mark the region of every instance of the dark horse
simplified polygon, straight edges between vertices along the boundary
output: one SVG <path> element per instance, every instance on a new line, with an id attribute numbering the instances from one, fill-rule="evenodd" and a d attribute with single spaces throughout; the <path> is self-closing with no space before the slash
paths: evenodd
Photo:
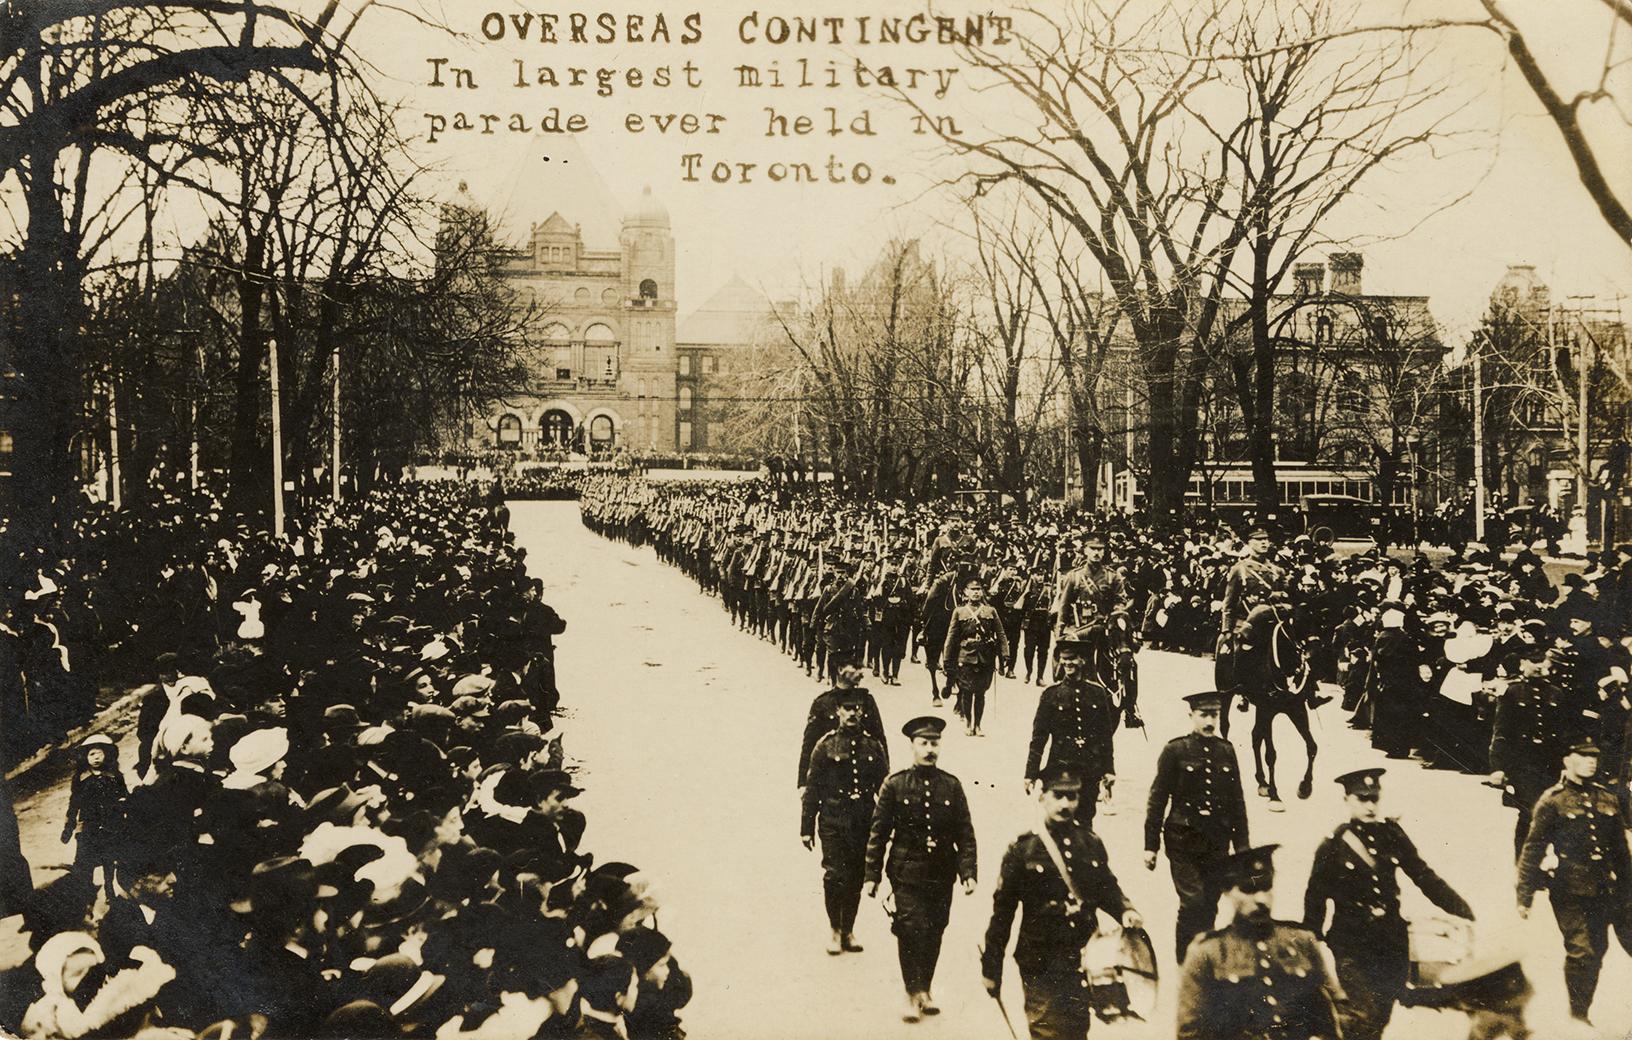
<path id="1" fill-rule="evenodd" d="M 1299 799 L 1307 799 L 1312 792 L 1314 764 L 1318 749 L 1310 728 L 1307 696 L 1314 679 L 1289 607 L 1267 604 L 1256 608 L 1247 616 L 1237 667 L 1238 687 L 1256 708 L 1252 736 L 1258 794 L 1269 799 L 1272 811 L 1281 811 L 1280 798 L 1274 777 L 1277 758 L 1272 726 L 1277 716 L 1286 715 L 1304 741 L 1307 754 L 1306 768 L 1297 791 Z"/>
<path id="2" fill-rule="evenodd" d="M 965 574 L 963 567 L 949 567 L 941 572 L 932 582 L 921 605 L 919 615 L 919 637 L 924 653 L 924 662 L 930 678 L 935 703 L 940 704 L 942 694 L 937 674 L 941 664 L 940 658 L 957 600 L 958 588 Z"/>
<path id="3" fill-rule="evenodd" d="M 1062 640 L 1068 638 L 1077 645 L 1083 661 L 1082 676 L 1087 681 L 1099 684 L 1110 692 L 1124 726 L 1129 729 L 1142 728 L 1144 724 L 1137 710 L 1138 690 L 1136 662 L 1125 616 L 1118 613 L 1108 619 L 1062 631 Z"/>

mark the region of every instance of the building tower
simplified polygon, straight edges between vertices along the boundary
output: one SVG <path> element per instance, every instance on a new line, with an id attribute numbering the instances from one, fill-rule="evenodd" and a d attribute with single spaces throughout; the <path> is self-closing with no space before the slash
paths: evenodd
<path id="1" fill-rule="evenodd" d="M 635 427 L 624 439 L 631 447 L 669 449 L 678 443 L 676 412 L 676 354 L 674 345 L 676 327 L 674 242 L 668 211 L 655 199 L 648 185 L 637 206 L 624 217 L 620 237 L 624 309 L 627 315 L 623 364 L 638 395 L 635 405 Z"/>

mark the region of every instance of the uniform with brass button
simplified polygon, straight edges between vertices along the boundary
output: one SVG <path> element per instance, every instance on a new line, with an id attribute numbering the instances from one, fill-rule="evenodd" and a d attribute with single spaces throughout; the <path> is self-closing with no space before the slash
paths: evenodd
<path id="1" fill-rule="evenodd" d="M 1093 1013 L 1089 984 L 1082 967 L 1082 951 L 1096 930 L 1096 915 L 1101 910 L 1132 928 L 1140 925 L 1110 867 L 1104 845 L 1085 824 L 1076 819 L 1071 800 L 1092 797 L 1092 780 L 1073 763 L 1055 762 L 1041 776 L 1045 817 L 1036 830 L 1020 835 L 1007 850 L 1002 863 L 982 953 L 982 971 L 989 993 L 1000 991 L 1003 959 L 1017 909 L 1023 912 L 1013 957 L 1020 970 L 1027 1020 L 1033 1040 L 1086 1037 Z"/>
<path id="2" fill-rule="evenodd" d="M 1117 709 L 1107 688 L 1081 674 L 1084 642 L 1072 638 L 1069 630 L 1060 645 L 1060 680 L 1041 694 L 1034 719 L 1025 772 L 1028 786 L 1043 774 L 1045 750 L 1048 765 L 1072 764 L 1083 774 L 1087 789 L 1077 815 L 1080 821 L 1091 827 L 1094 819 L 1099 786 L 1105 777 L 1114 775 L 1113 739 L 1117 722 Z"/>
<path id="3" fill-rule="evenodd" d="M 811 753 L 801 812 L 801 837 L 808 848 L 818 834 L 821 842 L 825 906 L 832 934 L 828 953 L 859 952 L 861 948 L 854 940 L 853 929 L 862 890 L 867 839 L 878 791 L 888 771 L 887 752 L 860 721 L 871 698 L 859 688 L 839 690 L 840 726 L 820 739 Z"/>
<path id="4" fill-rule="evenodd" d="M 889 876 L 895 900 L 893 931 L 897 938 L 900 966 L 908 998 L 907 1021 L 916 1021 L 919 1014 L 937 1014 L 930 992 L 949 915 L 954 882 L 961 880 L 966 894 L 973 892 L 976 874 L 975 835 L 964 790 L 958 779 L 937 767 L 938 747 L 945 720 L 925 715 L 907 722 L 902 731 L 913 740 L 914 766 L 888 776 L 880 789 L 867 846 L 865 877 L 870 893 L 876 895 L 881 876 Z"/>
<path id="5" fill-rule="evenodd" d="M 1164 838 L 1179 905 L 1175 929 L 1175 960 L 1182 963 L 1190 940 L 1212 924 L 1222 884 L 1220 866 L 1225 856 L 1246 848 L 1249 842 L 1248 820 L 1239 767 L 1232 743 L 1216 735 L 1222 708 L 1220 693 L 1206 691 L 1185 697 L 1190 706 L 1193 732 L 1169 741 L 1161 751 L 1147 805 L 1145 828 L 1146 868 L 1153 869 Z"/>
<path id="6" fill-rule="evenodd" d="M 1622 947 L 1632 953 L 1632 923 L 1626 903 L 1632 869 L 1625 832 L 1620 825 L 1620 803 L 1615 793 L 1595 782 L 1599 753 L 1597 743 L 1589 738 L 1572 742 L 1564 759 L 1564 777 L 1538 799 L 1520 855 L 1517 898 L 1521 915 L 1527 916 L 1538 887 L 1550 888 L 1550 900 L 1565 946 L 1564 976 L 1572 1016 L 1585 1021 L 1591 1008 L 1611 925 Z M 1547 882 L 1540 867 L 1546 848 L 1551 847 L 1558 861 L 1553 879 Z"/>
<path id="7" fill-rule="evenodd" d="M 1179 1040 L 1333 1040 L 1341 1036 L 1333 1005 L 1342 993 L 1328 966 L 1328 955 L 1313 932 L 1295 924 L 1274 919 L 1270 914 L 1273 880 L 1272 845 L 1240 852 L 1225 863 L 1227 893 L 1236 911 L 1228 927 L 1204 933 L 1191 944 L 1181 970 L 1176 1035 Z"/>
<path id="8" fill-rule="evenodd" d="M 1404 990 L 1409 968 L 1408 925 L 1400 913 L 1399 871 L 1403 871 L 1428 899 L 1447 913 L 1472 920 L 1473 912 L 1466 902 L 1426 864 L 1398 822 L 1378 816 L 1383 768 L 1354 771 L 1335 778 L 1343 787 L 1352 816 L 1318 846 L 1305 896 L 1304 924 L 1318 936 L 1324 936 L 1335 957 L 1338 978 L 1348 997 L 1339 1009 L 1345 1040 L 1376 1040 L 1381 1037 Z M 1329 904 L 1331 908 L 1331 926 L 1326 925 Z"/>

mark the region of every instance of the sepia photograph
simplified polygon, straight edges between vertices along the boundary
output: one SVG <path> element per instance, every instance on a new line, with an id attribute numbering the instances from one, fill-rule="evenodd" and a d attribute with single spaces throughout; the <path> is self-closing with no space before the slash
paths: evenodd
<path id="1" fill-rule="evenodd" d="M 0 0 L 0 1038 L 63 1040 L 1627 1040 L 1632 1021 L 1632 2 L 1619 0 L 917 0 Z"/>

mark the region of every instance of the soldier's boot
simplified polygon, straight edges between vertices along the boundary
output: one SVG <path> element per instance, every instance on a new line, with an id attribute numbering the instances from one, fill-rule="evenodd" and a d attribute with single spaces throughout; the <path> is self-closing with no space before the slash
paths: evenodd
<path id="1" fill-rule="evenodd" d="M 918 1006 L 924 1015 L 932 1016 L 940 1014 L 940 1010 L 934 1001 L 932 996 L 927 990 L 918 994 L 917 1000 Z"/>
<path id="2" fill-rule="evenodd" d="M 836 956 L 840 954 L 844 951 L 844 941 L 843 937 L 839 931 L 835 930 L 831 932 L 830 940 L 826 948 L 827 955 Z"/>
<path id="3" fill-rule="evenodd" d="M 846 932 L 840 936 L 841 946 L 844 952 L 863 952 L 863 946 L 855 941 L 852 933 Z"/>
<path id="4" fill-rule="evenodd" d="M 908 993 L 906 1002 L 906 1006 L 902 1014 L 902 1021 L 909 1023 L 915 1023 L 921 1020 L 921 1010 L 917 1000 L 916 994 Z"/>

